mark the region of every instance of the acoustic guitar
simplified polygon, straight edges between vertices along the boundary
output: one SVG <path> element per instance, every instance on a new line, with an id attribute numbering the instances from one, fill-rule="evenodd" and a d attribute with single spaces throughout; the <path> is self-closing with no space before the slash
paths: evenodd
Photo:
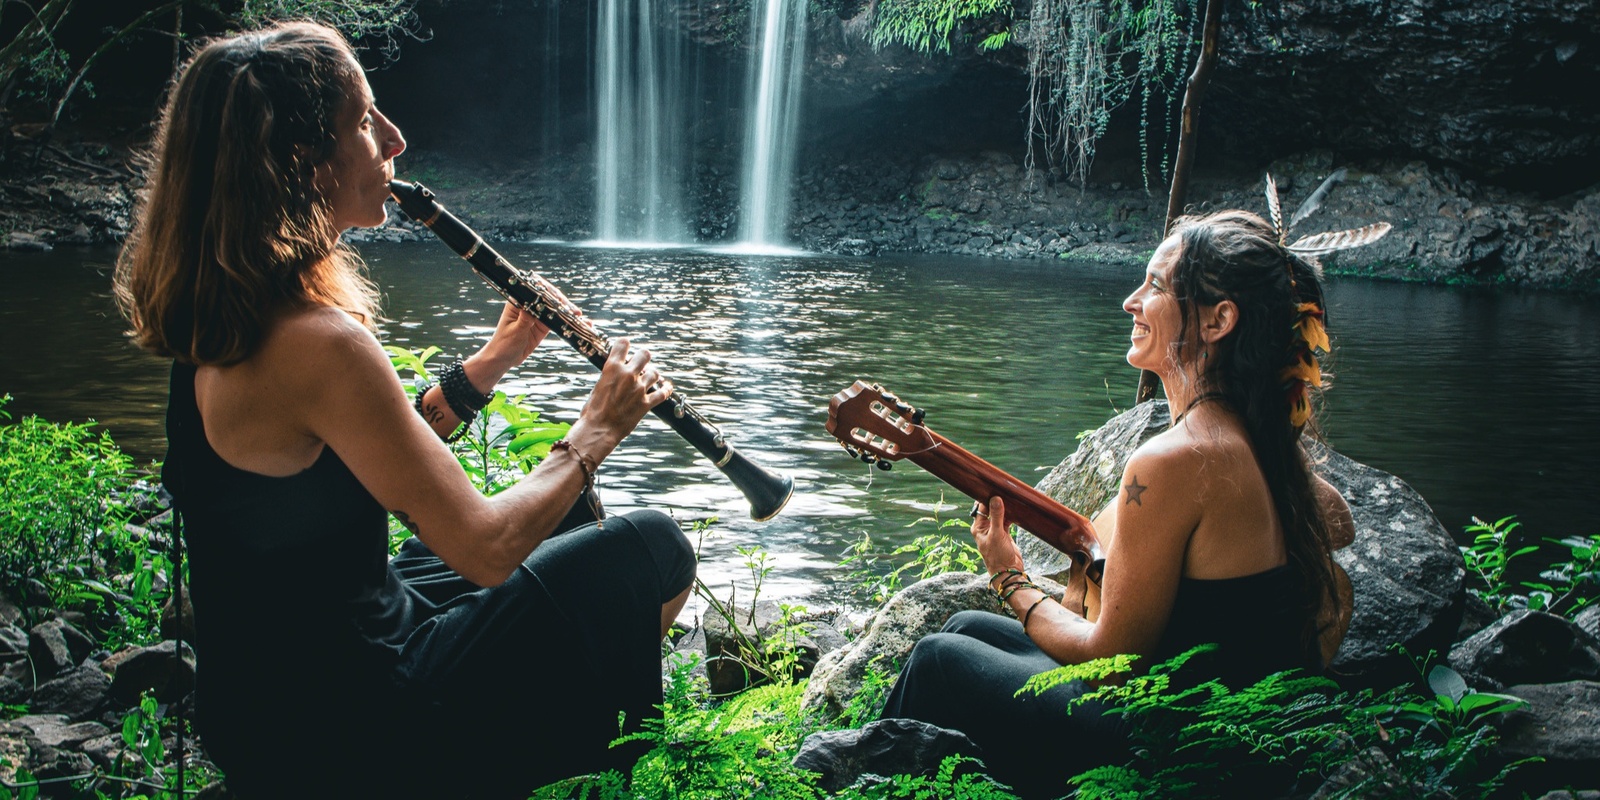
<path id="1" fill-rule="evenodd" d="M 923 425 L 925 414 L 881 386 L 858 381 L 831 399 L 826 428 L 852 456 L 883 467 L 895 461 L 909 460 L 974 500 L 986 502 L 997 495 L 1005 500 L 1008 519 L 1072 559 L 1064 605 L 1093 622 L 1098 616 L 1104 560 L 1092 521 Z M 1347 573 L 1330 558 L 1335 584 L 1336 602 L 1319 616 L 1319 645 L 1324 665 L 1330 663 L 1349 627 L 1354 597 Z"/>

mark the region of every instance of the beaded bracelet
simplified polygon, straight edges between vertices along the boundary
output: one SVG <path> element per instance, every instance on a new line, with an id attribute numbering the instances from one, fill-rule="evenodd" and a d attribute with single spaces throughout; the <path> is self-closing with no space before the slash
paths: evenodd
<path id="1" fill-rule="evenodd" d="M 486 406 L 493 396 L 492 392 L 485 394 L 478 392 L 468 379 L 461 361 L 456 361 L 446 367 L 441 376 L 441 387 L 446 401 L 452 410 L 465 424 L 469 424 L 475 419 L 477 412 Z"/>
<path id="2" fill-rule="evenodd" d="M 989 576 L 988 583 L 992 585 L 997 578 L 1003 579 L 1008 576 L 1019 576 L 1026 579 L 1027 575 L 1024 571 L 1013 568 L 1008 568 L 999 572 L 993 574 Z M 1000 585 L 1004 586 L 1004 579 Z"/>
<path id="3" fill-rule="evenodd" d="M 1047 600 L 1052 599 L 1047 593 L 1029 606 L 1022 619 L 1022 626 L 1025 633 L 1027 624 L 1035 609 L 1042 603 Z"/>
<path id="4" fill-rule="evenodd" d="M 551 451 L 564 450 L 572 454 L 575 458 L 585 479 L 583 494 L 596 520 L 596 528 L 603 528 L 603 521 L 605 517 L 604 509 L 597 491 L 595 482 L 598 465 L 567 439 L 561 439 L 551 444 Z"/>
<path id="5" fill-rule="evenodd" d="M 1008 585 L 1005 592 L 1001 596 L 1002 603 L 1008 602 L 1011 596 L 1021 589 L 1032 588 L 1044 592 L 1044 588 L 1029 581 L 1019 581 Z"/>

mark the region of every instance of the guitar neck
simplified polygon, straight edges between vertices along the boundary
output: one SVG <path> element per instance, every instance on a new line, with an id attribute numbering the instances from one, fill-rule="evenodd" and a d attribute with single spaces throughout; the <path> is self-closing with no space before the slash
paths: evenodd
<path id="1" fill-rule="evenodd" d="M 1070 555 L 1088 554 L 1091 560 L 1100 558 L 1099 545 L 1090 520 L 930 429 L 922 428 L 934 445 L 906 453 L 906 458 L 974 500 L 986 502 L 996 495 L 1005 501 L 1007 519 L 1028 531 L 1060 552 Z"/>

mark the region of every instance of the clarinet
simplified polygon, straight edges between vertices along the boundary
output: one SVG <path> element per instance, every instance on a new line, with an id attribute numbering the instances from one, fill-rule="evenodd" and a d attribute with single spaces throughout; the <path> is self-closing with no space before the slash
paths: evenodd
<path id="1" fill-rule="evenodd" d="M 604 367 L 611 343 L 564 295 L 538 273 L 514 267 L 477 233 L 441 205 L 431 191 L 420 184 L 394 180 L 390 182 L 391 192 L 404 214 L 420 222 L 472 266 L 473 270 L 501 295 L 536 318 L 585 357 L 597 368 Z M 775 474 L 757 464 L 729 445 L 721 431 L 676 391 L 650 410 L 724 473 L 750 502 L 752 518 L 762 522 L 778 514 L 792 495 L 794 483 L 791 476 Z"/>

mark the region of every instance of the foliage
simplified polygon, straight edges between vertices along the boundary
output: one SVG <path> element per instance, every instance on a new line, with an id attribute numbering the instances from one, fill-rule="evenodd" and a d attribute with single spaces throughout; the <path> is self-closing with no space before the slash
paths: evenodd
<path id="1" fill-rule="evenodd" d="M 162 707 L 146 693 L 135 707 L 122 717 L 120 737 L 123 746 L 110 767 L 79 776 L 55 776 L 43 780 L 19 768 L 9 787 L 0 783 L 0 800 L 25 800 L 39 796 L 41 786 L 57 784 L 49 790 L 52 797 L 71 797 L 77 800 L 182 800 L 221 778 L 215 770 L 204 764 L 189 767 L 180 775 L 176 762 L 169 763 L 163 735 L 171 735 L 174 730 L 163 731 Z M 71 784 L 71 793 L 65 793 L 66 784 Z"/>
<path id="2" fill-rule="evenodd" d="M 873 605 L 880 604 L 903 588 L 905 574 L 914 572 L 915 580 L 922 580 L 949 572 L 974 572 L 980 569 L 983 560 L 968 536 L 945 534 L 944 529 L 955 527 L 965 530 L 967 523 L 959 518 L 941 519 L 940 513 L 958 506 L 946 505 L 942 495 L 933 507 L 931 515 L 918 518 L 905 527 L 911 527 L 927 523 L 935 526 L 936 532 L 923 535 L 885 554 L 876 549 L 869 533 L 863 532 L 861 539 L 848 546 L 842 554 L 841 567 L 852 568 L 845 579 L 856 587 L 857 592 Z"/>
<path id="3" fill-rule="evenodd" d="M 1114 109 L 1137 97 L 1140 107 L 1140 142 L 1146 157 L 1145 184 L 1151 183 L 1147 160 L 1156 150 L 1162 154 L 1161 173 L 1168 171 L 1166 141 L 1173 127 L 1173 107 L 1180 94 L 1185 63 L 1198 41 L 1199 7 L 1193 0 L 1035 0 L 1029 22 L 1029 131 L 1027 163 L 1031 170 L 1036 163 L 1035 144 L 1041 145 L 1050 168 L 1061 167 L 1080 183 L 1085 182 L 1099 138 L 1106 132 Z M 1159 142 L 1149 138 L 1153 114 L 1159 111 L 1165 121 Z"/>
<path id="4" fill-rule="evenodd" d="M 570 424 L 542 421 L 539 413 L 525 404 L 525 398 L 513 398 L 497 390 L 461 438 L 450 444 L 451 450 L 474 485 L 485 495 L 494 495 L 512 486 L 549 454 L 552 444 L 564 437 L 570 429 Z M 385 346 L 392 365 L 403 376 L 409 372 L 413 380 L 404 381 L 406 394 L 411 398 L 435 381 L 428 367 L 429 360 L 441 351 L 436 347 L 413 349 Z M 397 522 L 391 521 L 391 552 L 409 536 L 409 532 Z"/>
<path id="5" fill-rule="evenodd" d="M 692 678 L 696 658 L 674 661 L 667 681 L 661 719 L 644 720 L 642 732 L 622 737 L 615 744 L 642 742 L 651 747 L 633 766 L 628 776 L 616 771 L 564 780 L 537 790 L 532 800 L 579 798 L 591 800 L 806 800 L 833 797 L 855 800 L 891 800 L 917 798 L 948 798 L 952 800 L 1008 800 L 1014 796 L 985 775 L 962 767 L 968 760 L 952 756 L 931 776 L 895 776 L 880 783 L 853 787 L 832 795 L 815 786 L 816 776 L 792 766 L 795 750 L 806 735 L 820 729 L 817 719 L 806 716 L 799 706 L 805 683 L 759 687 L 721 704 L 709 696 L 704 679 Z"/>
<path id="6" fill-rule="evenodd" d="M 1282 671 L 1236 691 L 1214 680 L 1202 681 L 1177 674 L 1186 663 L 1216 647 L 1205 644 L 1119 683 L 1108 683 L 1071 702 L 1071 709 L 1091 701 L 1104 702 L 1129 721 L 1134 758 L 1128 764 L 1100 766 L 1073 777 L 1080 799 L 1184 795 L 1190 797 L 1278 796 L 1290 790 L 1312 790 L 1341 764 L 1376 746 L 1421 795 L 1443 790 L 1462 796 L 1481 796 L 1499 785 L 1515 764 L 1493 772 L 1482 763 L 1496 739 L 1487 719 L 1519 707 L 1520 701 L 1508 696 L 1472 692 L 1454 671 L 1434 665 L 1423 688 L 1400 687 L 1375 698 L 1369 690 L 1351 695 L 1327 679 Z M 1021 692 L 1040 693 L 1074 680 L 1100 681 L 1129 673 L 1135 657 L 1120 656 L 1049 671 L 1030 680 Z M 1360 783 L 1340 795 L 1357 798 L 1377 786 Z"/>
<path id="7" fill-rule="evenodd" d="M 957 27 L 968 21 L 980 21 L 986 18 L 1009 18 L 1013 10 L 1012 0 L 879 0 L 876 6 L 875 24 L 869 38 L 876 48 L 893 42 L 925 54 L 935 50 L 944 53 L 951 52 L 952 39 L 958 34 Z M 985 35 L 978 45 L 980 50 L 993 50 L 1004 46 L 1010 39 L 1009 28 Z"/>
<path id="8" fill-rule="evenodd" d="M 131 513 L 117 493 L 132 480 L 132 463 L 104 431 L 94 431 L 95 423 L 54 423 L 30 415 L 14 423 L 0 421 L 0 484 L 6 487 L 0 498 L 0 590 L 18 602 L 24 599 L 24 585 L 31 580 L 42 582 L 58 605 L 93 597 L 105 573 L 104 555 L 119 549 L 129 538 L 125 527 Z M 10 420 L 3 407 L 10 396 L 0 397 L 0 420 Z"/>
<path id="9" fill-rule="evenodd" d="M 1486 522 L 1476 517 L 1464 530 L 1473 537 L 1472 544 L 1460 547 L 1466 567 L 1479 583 L 1467 590 L 1484 601 L 1497 613 L 1523 608 L 1571 616 L 1600 599 L 1600 534 L 1559 539 L 1547 538 L 1543 542 L 1564 549 L 1565 558 L 1559 558 L 1539 573 L 1539 580 L 1513 582 L 1509 576 L 1511 561 L 1542 551 L 1539 544 L 1518 545 L 1516 541 L 1521 524 L 1512 515 L 1492 522 Z"/>
<path id="10" fill-rule="evenodd" d="M 54 103 L 53 125 L 70 99 L 79 89 L 92 95 L 92 86 L 85 78 L 101 57 L 145 32 L 184 38 L 184 13 L 190 10 L 188 20 L 216 26 L 208 33 L 254 28 L 282 20 L 313 19 L 333 26 L 354 41 L 379 51 L 387 61 L 397 58 L 401 39 L 424 36 L 414 8 L 418 0 L 140 0 L 118 6 L 119 16 L 99 30 L 97 42 L 87 54 L 66 52 L 58 42 L 61 26 L 81 0 L 10 0 L 0 4 L 0 23 L 8 12 L 26 16 L 13 35 L 0 43 L 0 108 L 4 105 L 14 85 L 22 96 Z"/>

